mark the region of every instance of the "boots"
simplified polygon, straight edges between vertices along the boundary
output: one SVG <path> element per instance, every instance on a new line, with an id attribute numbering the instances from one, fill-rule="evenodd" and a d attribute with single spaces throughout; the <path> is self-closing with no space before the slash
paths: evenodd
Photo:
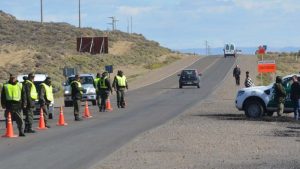
<path id="1" fill-rule="evenodd" d="M 36 131 L 32 129 L 32 125 L 30 124 L 28 124 L 27 127 L 27 131 L 25 132 L 30 133 L 36 133 Z"/>
<path id="2" fill-rule="evenodd" d="M 25 137 L 25 135 L 22 127 L 20 127 L 18 128 L 19 132 L 19 136 L 21 137 Z"/>
<path id="3" fill-rule="evenodd" d="M 82 121 L 82 120 L 77 114 L 75 117 L 75 121 Z"/>

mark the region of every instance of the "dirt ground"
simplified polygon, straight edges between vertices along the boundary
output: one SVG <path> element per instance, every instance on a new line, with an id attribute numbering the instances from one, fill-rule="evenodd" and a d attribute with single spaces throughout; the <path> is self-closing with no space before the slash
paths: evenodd
<path id="1" fill-rule="evenodd" d="M 207 99 L 165 124 L 140 135 L 98 164 L 95 168 L 100 169 L 206 169 L 269 169 L 300 169 L 300 123 L 293 120 L 291 114 L 283 116 L 282 118 L 272 117 L 267 117 L 260 120 L 251 120 L 246 118 L 244 114 L 236 109 L 234 103 L 236 92 L 240 87 L 235 86 L 231 71 L 218 89 Z M 257 74 L 256 69 L 256 57 L 239 57 L 237 61 L 242 70 L 241 83 L 243 84 L 246 69 L 250 71 L 250 75 L 254 81 Z"/>

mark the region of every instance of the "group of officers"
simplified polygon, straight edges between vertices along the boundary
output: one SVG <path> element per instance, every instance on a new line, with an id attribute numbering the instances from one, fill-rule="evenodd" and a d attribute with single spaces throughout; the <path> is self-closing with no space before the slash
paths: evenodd
<path id="1" fill-rule="evenodd" d="M 106 71 L 101 74 L 102 73 L 97 73 L 96 77 L 94 80 L 94 86 L 96 90 L 97 96 L 97 100 L 100 112 L 104 112 L 107 108 L 106 105 L 107 100 L 110 94 L 113 94 L 113 87 L 116 92 L 117 96 L 117 107 L 120 108 L 125 108 L 125 89 L 129 90 L 128 89 L 128 85 L 126 77 L 123 73 L 123 71 L 119 70 L 114 78 L 112 85 L 111 84 L 110 79 L 107 72 Z M 83 119 L 79 117 L 80 112 L 81 102 L 83 93 L 85 92 L 80 81 L 80 77 L 79 75 L 75 75 L 75 80 L 71 82 L 71 94 L 73 102 L 74 109 L 74 113 L 75 121 L 80 121 Z"/>
<path id="2" fill-rule="evenodd" d="M 38 93 L 36 86 L 33 82 L 35 77 L 34 73 L 29 73 L 27 77 L 23 77 L 24 82 L 20 83 L 17 78 L 14 74 L 10 74 L 10 77 L 8 82 L 4 84 L 2 89 L 1 96 L 1 103 L 2 107 L 5 111 L 6 125 L 8 121 L 8 115 L 10 112 L 12 120 L 16 121 L 19 132 L 19 136 L 24 137 L 26 133 L 35 133 L 36 131 L 32 128 L 34 113 L 36 109 L 35 104 L 37 100 L 43 110 L 45 125 L 48 129 L 50 127 L 47 122 L 47 117 L 49 110 L 49 106 L 54 99 L 53 94 L 53 90 L 50 77 L 47 77 L 44 82 L 40 84 L 40 89 Z M 25 125 L 24 127 L 23 115 L 25 115 Z"/>
<path id="3" fill-rule="evenodd" d="M 49 105 L 54 101 L 53 90 L 50 77 L 46 77 L 45 81 L 39 85 L 40 90 L 38 91 L 34 83 L 34 73 L 29 73 L 27 77 L 25 75 L 23 78 L 24 81 L 21 83 L 18 81 L 16 75 L 10 73 L 9 81 L 4 84 L 2 89 L 1 96 L 1 102 L 2 108 L 6 110 L 4 114 L 6 121 L 6 125 L 8 121 L 8 114 L 10 113 L 13 121 L 16 121 L 19 133 L 19 136 L 24 137 L 26 133 L 35 133 L 36 131 L 32 128 L 33 124 L 34 112 L 36 109 L 36 104 L 37 100 L 40 106 L 43 111 L 45 126 L 50 129 L 47 118 L 49 114 L 49 119 L 53 118 L 49 113 Z M 128 85 L 127 80 L 123 73 L 123 71 L 119 70 L 114 78 L 112 86 L 107 72 L 103 72 L 102 75 L 99 72 L 94 80 L 94 85 L 96 89 L 97 95 L 97 99 L 100 113 L 106 111 L 106 102 L 109 95 L 113 93 L 113 87 L 116 92 L 117 96 L 117 108 L 125 108 L 125 89 L 128 89 Z M 79 116 L 81 104 L 82 96 L 85 89 L 82 86 L 81 81 L 79 75 L 75 75 L 75 80 L 71 82 L 71 90 L 74 108 L 75 121 L 80 121 L 82 120 Z M 24 126 L 23 114 L 25 117 L 25 124 Z"/>

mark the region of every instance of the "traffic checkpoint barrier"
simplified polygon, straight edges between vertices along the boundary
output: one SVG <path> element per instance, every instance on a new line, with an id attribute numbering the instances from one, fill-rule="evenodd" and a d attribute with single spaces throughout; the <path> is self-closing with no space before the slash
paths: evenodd
<path id="1" fill-rule="evenodd" d="M 63 113 L 63 109 L 61 105 L 60 110 L 60 112 L 58 121 L 57 126 L 65 126 L 69 124 L 65 123 L 64 114 Z"/>
<path id="2" fill-rule="evenodd" d="M 1 137 L 11 138 L 15 138 L 19 136 L 15 135 L 14 134 L 13 127 L 12 123 L 11 114 L 9 111 L 8 116 L 7 125 L 6 130 L 6 134 Z"/>
<path id="3" fill-rule="evenodd" d="M 81 117 L 86 118 L 92 118 L 91 114 L 88 107 L 88 103 L 86 100 L 85 106 L 84 115 Z"/>
<path id="4" fill-rule="evenodd" d="M 39 127 L 36 128 L 39 130 L 44 130 L 48 129 L 45 125 L 44 117 L 43 110 L 41 107 L 40 112 Z"/>
<path id="5" fill-rule="evenodd" d="M 109 97 L 106 101 L 106 110 L 111 111 L 114 109 L 112 107 L 111 104 Z"/>

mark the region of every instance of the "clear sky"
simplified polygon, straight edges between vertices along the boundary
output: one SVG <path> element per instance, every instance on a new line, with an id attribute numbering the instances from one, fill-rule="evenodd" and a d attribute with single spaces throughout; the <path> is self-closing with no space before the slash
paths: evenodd
<path id="1" fill-rule="evenodd" d="M 117 29 L 126 32 L 128 21 L 132 15 L 133 21 L 133 32 L 145 35 L 148 39 L 157 41 L 162 45 L 172 49 L 195 48 L 204 48 L 204 40 L 208 40 L 211 47 L 222 47 L 225 42 L 232 42 L 241 47 L 255 47 L 261 44 L 266 44 L 272 47 L 285 47 L 289 46 L 300 47 L 300 0 L 81 0 L 82 27 L 91 27 L 103 30 L 111 29 L 109 16 L 114 16 L 119 20 L 117 23 Z M 78 0 L 43 0 L 44 4 L 44 22 L 66 22 L 78 27 Z M 0 9 L 17 17 L 18 19 L 40 21 L 40 0 L 0 0 Z"/>

